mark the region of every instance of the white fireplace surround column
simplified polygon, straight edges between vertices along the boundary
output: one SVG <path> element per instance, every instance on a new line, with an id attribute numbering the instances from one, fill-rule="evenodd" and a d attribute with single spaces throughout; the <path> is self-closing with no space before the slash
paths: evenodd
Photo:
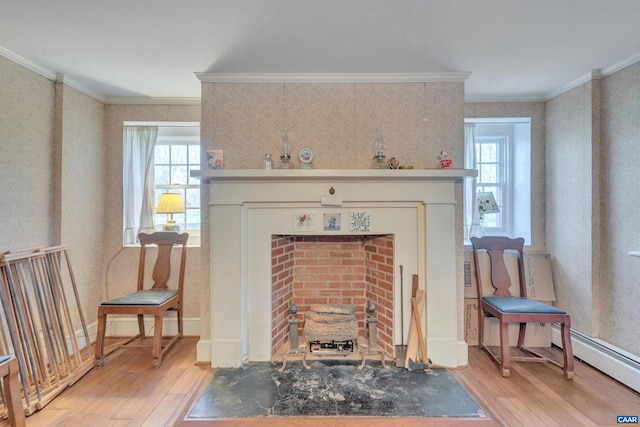
<path id="1" fill-rule="evenodd" d="M 419 274 L 419 288 L 426 290 L 426 309 L 423 315 L 428 357 L 436 364 L 447 366 L 461 366 L 467 364 L 467 345 L 458 336 L 459 325 L 462 321 L 463 299 L 458 297 L 458 270 L 463 260 L 457 259 L 462 233 L 457 233 L 457 227 L 462 227 L 462 218 L 456 218 L 456 183 L 469 176 L 475 176 L 476 171 L 456 169 L 413 170 L 206 170 L 194 174 L 210 185 L 210 272 L 211 296 L 209 313 L 202 313 L 202 320 L 211 322 L 211 337 L 202 337 L 198 347 L 198 361 L 210 361 L 213 367 L 237 367 L 248 361 L 271 361 L 271 235 L 325 235 L 394 234 L 394 344 L 401 344 L 400 325 L 404 323 L 405 344 L 412 311 L 407 299 L 411 291 L 411 274 Z M 349 220 L 351 212 L 367 212 L 371 220 L 370 231 L 351 231 Z M 340 214 L 342 224 L 341 231 L 323 231 L 322 218 L 325 213 Z M 301 230 L 295 226 L 296 214 L 302 211 L 312 213 L 314 222 L 312 230 Z M 400 313 L 400 264 L 404 267 L 404 313 Z"/>

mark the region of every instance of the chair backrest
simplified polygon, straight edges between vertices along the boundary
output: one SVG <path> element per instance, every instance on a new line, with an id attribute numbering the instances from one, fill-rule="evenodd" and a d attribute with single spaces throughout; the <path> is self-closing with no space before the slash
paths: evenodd
<path id="1" fill-rule="evenodd" d="M 479 251 L 486 251 L 489 257 L 491 273 L 490 278 L 492 287 L 495 289 L 494 295 L 499 296 L 513 296 L 509 289 L 511 285 L 511 277 L 506 266 L 504 257 L 505 251 L 514 251 L 517 260 L 518 282 L 520 296 L 527 297 L 526 290 L 524 270 L 523 254 L 524 238 L 518 238 L 513 239 L 505 237 L 497 237 L 491 236 L 479 238 L 473 237 L 470 239 L 473 247 L 474 259 L 477 271 L 478 293 L 481 299 L 483 295 L 483 289 L 482 276 L 479 272 L 481 264 L 478 255 Z"/>
<path id="2" fill-rule="evenodd" d="M 138 236 L 141 246 L 139 265 L 137 289 L 139 291 L 143 290 L 144 286 L 145 267 L 147 247 L 149 245 L 155 244 L 158 248 L 157 258 L 152 273 L 153 284 L 152 289 L 162 290 L 168 288 L 167 283 L 170 277 L 171 261 L 171 252 L 174 246 L 181 246 L 180 270 L 178 280 L 178 292 L 182 294 L 183 289 L 187 247 L 188 233 L 179 234 L 174 232 L 156 232 L 151 234 L 141 233 Z"/>

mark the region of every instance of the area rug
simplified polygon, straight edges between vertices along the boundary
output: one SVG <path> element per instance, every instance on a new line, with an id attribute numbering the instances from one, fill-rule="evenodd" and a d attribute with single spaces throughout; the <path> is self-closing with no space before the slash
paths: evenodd
<path id="1" fill-rule="evenodd" d="M 307 370 L 300 364 L 290 363 L 283 372 L 279 372 L 280 364 L 265 363 L 249 363 L 240 368 L 218 370 L 215 376 L 186 416 L 189 420 L 227 418 L 278 417 L 366 416 L 387 417 L 444 417 L 487 418 L 479 405 L 446 369 L 418 370 L 411 371 L 394 367 L 383 369 L 381 365 L 367 365 L 360 371 L 356 365 L 323 361 L 311 363 L 311 369 Z"/>

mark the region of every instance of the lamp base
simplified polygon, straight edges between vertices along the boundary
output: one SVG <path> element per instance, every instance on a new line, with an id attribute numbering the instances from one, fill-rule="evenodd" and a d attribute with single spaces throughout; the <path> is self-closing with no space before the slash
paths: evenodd
<path id="1" fill-rule="evenodd" d="M 180 226 L 176 223 L 174 222 L 172 223 L 169 222 L 163 225 L 163 231 L 168 232 L 173 232 L 180 233 Z"/>

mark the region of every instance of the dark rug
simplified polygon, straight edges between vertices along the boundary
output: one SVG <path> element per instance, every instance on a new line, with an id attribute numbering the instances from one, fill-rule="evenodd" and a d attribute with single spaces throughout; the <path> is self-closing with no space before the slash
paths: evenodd
<path id="1" fill-rule="evenodd" d="M 289 363 L 283 373 L 278 371 L 281 364 L 267 363 L 249 363 L 240 368 L 219 369 L 209 385 L 190 410 L 187 419 L 243 418 L 261 417 L 350 416 L 407 417 L 486 417 L 480 407 L 456 379 L 446 369 L 433 369 L 429 372 L 396 368 L 383 369 L 380 364 L 370 363 L 359 371 L 357 365 L 326 361 L 310 363 L 311 369 L 307 370 L 299 363 Z"/>

